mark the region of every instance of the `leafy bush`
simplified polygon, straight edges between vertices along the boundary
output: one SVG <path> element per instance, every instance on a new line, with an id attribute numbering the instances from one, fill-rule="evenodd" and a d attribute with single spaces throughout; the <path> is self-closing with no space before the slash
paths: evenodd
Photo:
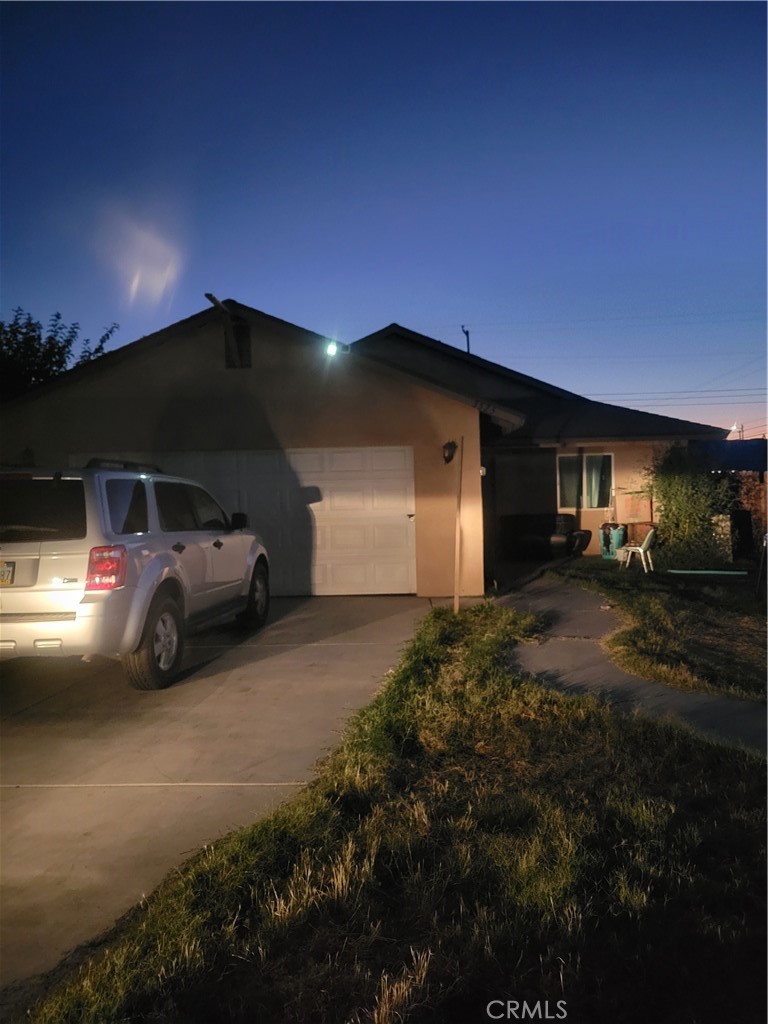
<path id="1" fill-rule="evenodd" d="M 657 543 L 659 565 L 680 568 L 716 568 L 730 561 L 730 528 L 727 518 L 737 502 L 738 489 L 730 477 L 713 473 L 684 446 L 676 445 L 657 455 L 650 470 L 650 489 L 659 518 Z"/>

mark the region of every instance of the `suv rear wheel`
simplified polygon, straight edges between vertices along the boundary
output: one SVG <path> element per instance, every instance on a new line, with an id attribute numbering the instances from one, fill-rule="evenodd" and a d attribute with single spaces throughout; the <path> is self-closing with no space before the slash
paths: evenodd
<path id="1" fill-rule="evenodd" d="M 161 690 L 171 684 L 178 674 L 182 662 L 184 650 L 184 622 L 179 606 L 173 598 L 161 595 L 150 605 L 140 646 L 133 652 L 122 657 L 123 666 L 133 686 L 140 690 Z"/>

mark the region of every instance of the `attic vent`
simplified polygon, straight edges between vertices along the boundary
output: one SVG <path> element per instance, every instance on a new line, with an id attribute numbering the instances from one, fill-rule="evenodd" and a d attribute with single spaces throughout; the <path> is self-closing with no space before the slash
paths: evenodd
<path id="1" fill-rule="evenodd" d="M 235 317 L 225 320 L 225 365 L 227 369 L 238 368 L 251 368 L 252 363 L 251 354 L 251 337 L 250 324 L 246 321 Z"/>

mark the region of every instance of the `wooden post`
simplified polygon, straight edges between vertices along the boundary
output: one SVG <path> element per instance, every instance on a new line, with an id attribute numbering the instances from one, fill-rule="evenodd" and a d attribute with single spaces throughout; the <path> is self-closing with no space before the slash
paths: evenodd
<path id="1" fill-rule="evenodd" d="M 462 434 L 460 441 L 459 453 L 458 476 L 455 530 L 454 571 L 454 601 L 453 608 L 455 614 L 459 612 L 459 599 L 461 568 L 461 514 L 462 492 L 464 438 Z"/>

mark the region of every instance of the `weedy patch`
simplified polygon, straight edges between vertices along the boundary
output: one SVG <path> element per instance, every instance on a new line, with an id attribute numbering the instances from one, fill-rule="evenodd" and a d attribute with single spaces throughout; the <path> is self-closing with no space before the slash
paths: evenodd
<path id="1" fill-rule="evenodd" d="M 765 609 L 747 585 L 718 586 L 657 573 L 646 575 L 624 571 L 617 564 L 584 557 L 550 570 L 554 575 L 609 596 L 622 613 L 627 625 L 605 641 L 604 646 L 611 657 L 625 671 L 681 689 L 719 694 L 760 701 L 766 700 L 766 624 Z"/>
<path id="2" fill-rule="evenodd" d="M 115 934 L 105 954 L 35 1009 L 30 1018 L 39 1024 L 132 1022 L 182 1024 L 453 1022 L 488 1019 L 485 1009 L 493 999 L 566 1006 L 568 1020 L 591 1024 L 737 1020 L 742 1024 L 762 1020 L 765 964 L 764 767 L 758 757 L 703 741 L 682 729 L 616 714 L 595 700 L 558 694 L 509 673 L 509 646 L 536 633 L 536 620 L 489 604 L 455 615 L 442 608 L 431 613 L 374 702 L 357 715 L 311 785 L 273 815 L 206 848 L 165 882 Z"/>

